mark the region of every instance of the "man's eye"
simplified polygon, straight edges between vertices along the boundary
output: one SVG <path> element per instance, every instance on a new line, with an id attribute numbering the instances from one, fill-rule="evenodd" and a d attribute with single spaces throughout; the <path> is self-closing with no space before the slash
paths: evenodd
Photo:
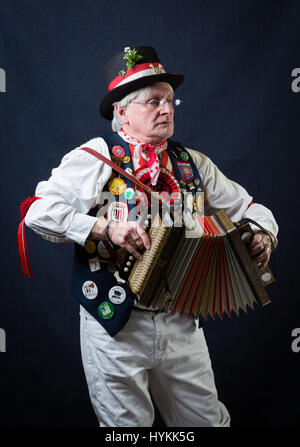
<path id="1" fill-rule="evenodd" d="M 161 102 L 157 100 L 154 100 L 150 101 L 150 104 L 153 106 L 157 107 L 160 103 Z"/>

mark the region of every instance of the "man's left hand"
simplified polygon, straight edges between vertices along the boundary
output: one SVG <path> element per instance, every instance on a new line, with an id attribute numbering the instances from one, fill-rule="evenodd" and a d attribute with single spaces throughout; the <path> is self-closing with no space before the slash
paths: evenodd
<path id="1" fill-rule="evenodd" d="M 262 231 L 258 230 L 259 231 L 255 231 L 255 234 L 252 240 L 249 244 L 247 248 L 250 255 L 255 262 L 260 264 L 260 268 L 263 269 L 266 267 L 269 261 L 272 249 L 270 237 Z"/>

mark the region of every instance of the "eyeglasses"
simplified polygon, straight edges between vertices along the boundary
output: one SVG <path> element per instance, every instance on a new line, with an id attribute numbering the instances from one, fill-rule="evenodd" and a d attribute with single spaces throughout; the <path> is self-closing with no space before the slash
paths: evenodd
<path id="1" fill-rule="evenodd" d="M 169 99 L 165 100 L 153 100 L 148 102 L 132 101 L 130 102 L 136 104 L 141 104 L 146 105 L 154 109 L 158 109 L 163 107 L 166 104 L 174 106 L 172 107 L 177 107 L 183 103 L 183 101 L 179 99 Z"/>

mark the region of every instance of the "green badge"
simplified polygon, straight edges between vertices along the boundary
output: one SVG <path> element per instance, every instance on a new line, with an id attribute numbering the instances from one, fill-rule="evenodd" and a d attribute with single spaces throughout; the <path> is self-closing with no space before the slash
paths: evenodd
<path id="1" fill-rule="evenodd" d="M 180 156 L 183 161 L 187 161 L 189 158 L 189 157 L 188 153 L 184 152 L 181 152 Z"/>
<path id="2" fill-rule="evenodd" d="M 115 313 L 115 309 L 114 305 L 110 302 L 105 301 L 100 304 L 98 308 L 98 313 L 100 317 L 106 320 L 107 320 L 111 319 L 114 315 Z"/>
<path id="3" fill-rule="evenodd" d="M 127 188 L 124 192 L 124 197 L 126 200 L 130 200 L 133 199 L 133 198 L 135 194 L 134 190 L 132 189 L 134 188 Z"/>

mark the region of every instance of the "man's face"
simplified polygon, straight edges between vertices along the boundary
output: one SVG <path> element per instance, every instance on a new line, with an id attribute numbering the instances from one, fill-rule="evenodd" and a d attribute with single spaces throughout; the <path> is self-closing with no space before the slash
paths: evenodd
<path id="1" fill-rule="evenodd" d="M 123 114 L 124 131 L 138 140 L 142 142 L 147 142 L 151 144 L 158 144 L 173 135 L 174 130 L 174 112 L 173 105 L 167 103 L 156 108 L 151 105 L 141 104 L 134 103 L 140 99 L 136 99 L 123 110 L 124 116 Z M 155 83 L 151 88 L 151 92 L 146 98 L 141 101 L 145 102 L 149 102 L 157 100 L 162 100 L 173 99 L 173 93 L 168 84 L 164 83 Z"/>

